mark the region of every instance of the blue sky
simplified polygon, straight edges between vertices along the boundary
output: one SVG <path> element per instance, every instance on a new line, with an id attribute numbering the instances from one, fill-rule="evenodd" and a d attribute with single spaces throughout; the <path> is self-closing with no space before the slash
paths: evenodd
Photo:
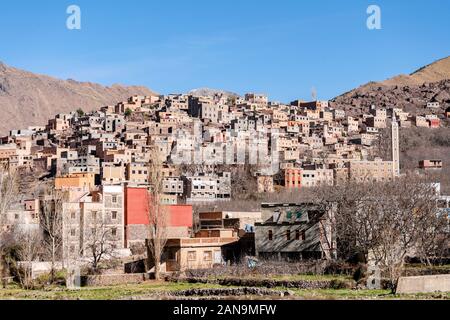
<path id="1" fill-rule="evenodd" d="M 409 73 L 426 64 L 450 55 L 450 0 L 385 0 L 348 0 L 344 1 L 326 0 L 281 0 L 275 1 L 239 0 L 166 0 L 162 1 L 146 0 L 39 0 L 2 1 L 0 9 L 0 61 L 16 67 L 61 78 L 95 82 L 110 85 L 115 83 L 144 85 L 161 93 L 185 92 L 198 87 L 220 88 L 242 94 L 246 92 L 259 92 L 268 94 L 272 100 L 287 102 L 298 98 L 310 100 L 312 87 L 316 88 L 319 99 L 328 99 L 372 80 L 381 80 L 402 73 Z M 66 8 L 73 3 L 81 7 L 82 14 L 82 30 L 68 30 L 66 26 Z M 380 5 L 382 12 L 382 30 L 368 30 L 366 9 L 371 4 Z"/>

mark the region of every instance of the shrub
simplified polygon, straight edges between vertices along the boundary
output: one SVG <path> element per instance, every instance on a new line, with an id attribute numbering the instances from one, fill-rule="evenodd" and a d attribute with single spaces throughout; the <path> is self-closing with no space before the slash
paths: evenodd
<path id="1" fill-rule="evenodd" d="M 46 273 L 41 275 L 34 281 L 36 286 L 41 287 L 43 287 L 51 285 L 65 286 L 66 282 L 67 272 L 66 270 L 60 270 L 55 273 L 55 277 L 53 283 L 51 283 L 51 275 L 50 273 Z"/>
<path id="2" fill-rule="evenodd" d="M 76 111 L 78 116 L 81 117 L 85 115 L 84 111 L 80 108 L 81 109 L 79 109 Z"/>

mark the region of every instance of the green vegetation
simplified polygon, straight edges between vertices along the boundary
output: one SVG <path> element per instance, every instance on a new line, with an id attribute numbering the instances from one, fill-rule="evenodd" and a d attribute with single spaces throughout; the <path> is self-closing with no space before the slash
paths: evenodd
<path id="1" fill-rule="evenodd" d="M 271 275 L 269 276 L 261 274 L 251 274 L 243 276 L 241 275 L 237 278 L 242 279 L 269 280 L 286 281 L 346 281 L 350 281 L 354 279 L 350 276 L 344 275 L 331 275 L 323 274 L 325 275 L 315 274 L 303 274 L 281 275 Z M 236 278 L 231 275 L 227 275 L 223 276 L 209 276 L 208 278 L 209 280 L 216 279 L 227 279 Z"/>
<path id="2" fill-rule="evenodd" d="M 54 286 L 39 290 L 23 290 L 19 286 L 13 285 L 9 286 L 5 289 L 0 289 L 0 300 L 7 300 L 11 299 L 20 300 L 110 300 L 127 299 L 143 297 L 148 298 L 157 297 L 164 293 L 184 290 L 195 289 L 228 288 L 231 287 L 211 284 L 194 284 L 182 282 L 177 283 L 171 282 L 158 282 L 152 281 L 140 284 L 82 288 L 78 290 L 67 290 L 66 288 Z M 341 289 L 287 289 L 294 294 L 289 299 L 337 300 L 368 300 L 379 299 L 383 300 L 390 299 L 450 299 L 450 293 L 444 294 L 391 295 L 389 290 L 363 290 Z M 285 287 L 278 287 L 273 290 L 278 290 L 287 291 Z"/>
<path id="3" fill-rule="evenodd" d="M 133 113 L 131 109 L 129 108 L 128 107 L 125 111 L 125 114 L 124 112 L 125 117 L 130 117 L 132 114 Z"/>
<path id="4" fill-rule="evenodd" d="M 444 294 L 445 293 L 406 295 L 395 295 L 390 293 L 390 290 L 362 290 L 340 289 L 319 289 L 315 290 L 291 289 L 295 294 L 295 296 L 303 299 L 324 300 L 400 300 L 420 300 L 443 299 L 450 299 L 450 293 Z"/>
<path id="5" fill-rule="evenodd" d="M 15 285 L 9 286 L 5 289 L 0 289 L 0 300 L 6 300 L 10 299 L 19 300 L 112 300 L 125 299 L 133 297 L 162 293 L 166 292 L 193 289 L 198 289 L 217 288 L 218 286 L 203 284 L 173 283 L 169 282 L 147 282 L 142 284 L 95 287 L 88 287 L 77 290 L 69 290 L 64 287 L 48 287 L 42 290 L 24 290 Z"/>
<path id="6" fill-rule="evenodd" d="M 182 280 L 178 282 L 148 281 L 141 284 L 120 285 L 97 287 L 84 287 L 77 290 L 68 290 L 65 286 L 48 285 L 48 275 L 42 275 L 37 282 L 37 290 L 25 290 L 16 284 L 10 285 L 4 289 L 0 289 L 0 300 L 103 300 L 136 299 L 156 299 L 162 297 L 165 293 L 193 289 L 209 289 L 232 288 L 237 286 L 222 285 L 215 283 L 189 283 Z M 271 289 L 291 292 L 293 296 L 283 297 L 287 299 L 330 300 L 389 300 L 416 299 L 420 300 L 443 299 L 450 299 L 450 293 L 421 294 L 411 295 L 392 295 L 389 290 L 364 290 L 348 289 L 355 285 L 351 276 L 345 275 L 298 274 L 286 275 L 274 275 L 270 276 L 262 274 L 249 274 L 238 278 L 253 280 L 296 281 L 331 281 L 335 283 L 328 289 L 304 289 L 288 288 L 279 286 Z M 56 276 L 59 281 L 56 283 L 63 283 L 65 272 L 59 272 Z M 229 279 L 233 276 L 210 276 L 206 279 Z M 422 269 L 422 265 L 408 265 L 408 269 Z M 448 269 L 449 265 L 433 267 L 437 269 Z M 280 298 L 274 295 L 274 299 Z M 344 285 L 351 284 L 351 286 Z"/>
<path id="7" fill-rule="evenodd" d="M 85 115 L 84 111 L 80 108 L 76 111 L 78 116 L 81 117 Z"/>
<path id="8" fill-rule="evenodd" d="M 277 280 L 298 281 L 345 281 L 352 280 L 352 276 L 338 275 L 324 275 L 304 274 L 300 274 L 296 275 L 281 275 L 272 277 L 272 279 Z"/>

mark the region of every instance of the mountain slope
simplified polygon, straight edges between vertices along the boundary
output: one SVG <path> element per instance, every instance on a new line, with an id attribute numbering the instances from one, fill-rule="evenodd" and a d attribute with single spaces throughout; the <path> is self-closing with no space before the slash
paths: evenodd
<path id="1" fill-rule="evenodd" d="M 385 85 L 420 85 L 424 83 L 438 82 L 444 80 L 450 79 L 450 56 L 432 63 L 412 73 L 408 76 L 400 76 L 381 82 Z"/>
<path id="2" fill-rule="evenodd" d="M 221 94 L 228 97 L 238 97 L 239 95 L 235 93 L 227 91 L 215 89 L 207 88 L 200 88 L 189 91 L 188 94 L 196 96 L 213 96 L 216 94 Z"/>
<path id="3" fill-rule="evenodd" d="M 86 111 L 92 110 L 106 105 L 110 105 L 127 99 L 133 95 L 151 95 L 152 91 L 144 87 L 114 85 L 110 87 L 88 82 L 79 82 L 72 80 L 62 80 L 43 75 L 40 75 L 10 67 L 0 62 L 0 110 L 1 114 L 0 129 L 0 134 L 5 134 L 12 129 L 25 128 L 29 126 L 46 124 L 47 120 L 58 113 L 70 112 L 80 108 Z"/>
<path id="4" fill-rule="evenodd" d="M 441 103 L 442 108 L 450 103 L 450 56 L 421 68 L 409 75 L 400 75 L 381 82 L 371 82 L 358 88 L 344 94 L 332 100 L 331 105 L 336 108 L 345 110 L 351 113 L 359 114 L 366 111 L 372 105 L 383 107 L 396 106 L 405 109 L 406 111 L 414 113 L 423 108 L 426 103 L 432 101 L 436 101 Z"/>

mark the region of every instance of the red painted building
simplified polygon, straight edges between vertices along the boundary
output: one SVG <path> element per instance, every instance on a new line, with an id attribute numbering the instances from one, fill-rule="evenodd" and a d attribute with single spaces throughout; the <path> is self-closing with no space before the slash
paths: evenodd
<path id="1" fill-rule="evenodd" d="M 148 225 L 148 193 L 146 188 L 132 187 L 125 187 L 125 225 Z M 193 211 L 191 205 L 167 205 L 169 216 L 169 227 L 187 227 L 191 228 L 193 225 Z"/>
<path id="2" fill-rule="evenodd" d="M 148 216 L 148 192 L 146 187 L 126 187 L 125 190 L 125 242 L 128 248 L 129 247 L 136 243 L 142 243 L 145 239 L 148 233 L 146 227 L 149 223 Z M 175 238 L 188 237 L 193 225 L 193 210 L 191 205 L 167 205 L 168 210 L 167 211 L 169 216 L 168 221 L 168 229 L 169 237 Z"/>
<path id="3" fill-rule="evenodd" d="M 440 126 L 440 119 L 430 119 L 429 122 L 430 128 L 439 128 Z"/>

